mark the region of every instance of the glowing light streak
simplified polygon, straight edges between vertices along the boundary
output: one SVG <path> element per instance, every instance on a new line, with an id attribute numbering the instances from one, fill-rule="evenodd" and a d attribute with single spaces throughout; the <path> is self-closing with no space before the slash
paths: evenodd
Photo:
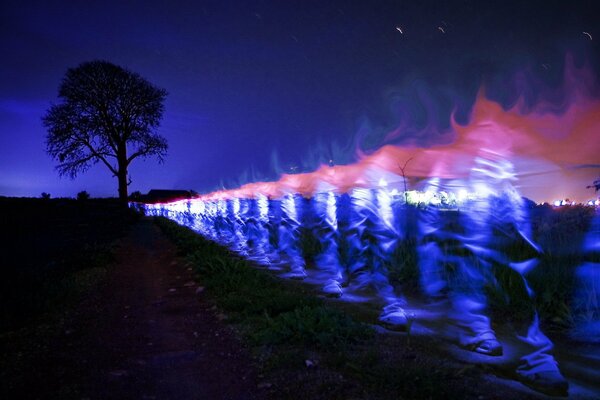
<path id="1" fill-rule="evenodd" d="M 482 91 L 476 100 L 469 123 L 464 125 L 451 121 L 454 142 L 427 148 L 384 146 L 369 154 L 361 153 L 358 162 L 350 165 L 334 165 L 331 161 L 311 173 L 285 174 L 277 182 L 255 182 L 233 190 L 224 190 L 204 195 L 190 201 L 143 206 L 148 215 L 162 215 L 189 226 L 251 259 L 283 270 L 285 276 L 302 279 L 313 266 L 320 271 L 319 281 L 325 293 L 349 298 L 368 287 L 384 302 L 382 321 L 402 321 L 401 298 L 387 280 L 389 264 L 396 245 L 404 235 L 415 235 L 422 284 L 425 293 L 433 297 L 441 295 L 446 289 L 452 292 L 453 311 L 448 316 L 464 329 L 458 336 L 460 342 L 475 349 L 483 341 L 495 340 L 488 316 L 484 314 L 486 302 L 484 287 L 489 284 L 491 267 L 510 268 L 518 274 L 528 295 L 532 294 L 525 274 L 536 266 L 539 246 L 533 241 L 527 211 L 514 183 L 519 175 L 513 162 L 516 156 L 531 161 L 542 160 L 550 166 L 592 164 L 597 163 L 598 142 L 590 141 L 600 127 L 600 102 L 586 96 L 578 80 L 569 75 L 573 68 L 568 59 L 565 71 L 567 97 L 572 102 L 560 113 L 550 113 L 542 106 L 523 115 L 522 100 L 509 110 L 485 98 Z M 518 338 L 537 349 L 521 361 L 531 369 L 520 368 L 519 374 L 535 373 L 538 366 L 552 370 L 556 365 L 549 351 L 551 343 L 540 331 L 536 315 L 529 328 L 529 334 Z M 315 266 L 307 264 L 300 242 L 302 235 L 312 235 L 320 244 L 320 253 L 315 256 Z M 517 242 L 531 249 L 533 257 L 526 260 L 512 260 L 502 247 Z M 404 176 L 398 176 L 398 160 L 411 160 L 409 185 L 404 186 Z M 446 278 L 448 265 L 463 278 L 464 294 Z M 411 212 L 417 217 L 419 227 L 412 232 L 398 228 L 399 221 L 407 220 Z M 588 237 L 588 250 L 599 246 L 598 229 L 593 228 Z M 580 269 L 582 276 L 589 274 L 592 267 L 585 263 Z M 571 205 L 572 201 L 556 200 L 555 206 Z M 390 132 L 390 139 L 403 132 Z M 399 191 L 408 187 L 422 190 Z"/>

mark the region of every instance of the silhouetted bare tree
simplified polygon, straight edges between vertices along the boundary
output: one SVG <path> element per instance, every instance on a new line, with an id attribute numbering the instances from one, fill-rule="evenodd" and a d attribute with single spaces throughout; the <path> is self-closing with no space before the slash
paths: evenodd
<path id="1" fill-rule="evenodd" d="M 404 186 L 404 193 L 406 206 L 408 203 L 408 191 L 407 184 L 406 169 L 409 163 L 413 158 L 413 157 L 408 158 L 402 167 L 398 163 L 398 167 L 401 172 L 403 178 Z"/>
<path id="2" fill-rule="evenodd" d="M 61 176 L 68 176 L 72 179 L 98 162 L 102 162 L 118 179 L 118 189 L 119 197 L 122 201 L 127 202 L 128 186 L 131 182 L 128 176 L 128 167 L 133 160 L 139 157 L 156 156 L 161 163 L 167 151 L 167 141 L 156 132 L 161 120 L 164 109 L 163 103 L 167 94 L 165 90 L 154 86 L 138 74 L 121 67 L 105 61 L 90 61 L 68 70 L 59 88 L 59 97 L 61 104 L 51 106 L 42 120 L 48 131 L 46 142 L 48 154 L 60 163 L 56 167 Z"/>

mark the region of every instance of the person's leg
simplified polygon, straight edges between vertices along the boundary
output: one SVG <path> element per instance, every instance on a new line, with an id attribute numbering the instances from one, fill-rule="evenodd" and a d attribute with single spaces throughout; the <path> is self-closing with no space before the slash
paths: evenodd
<path id="1" fill-rule="evenodd" d="M 367 189 L 357 188 L 350 193 L 350 210 L 348 214 L 348 225 L 345 235 L 348 248 L 347 261 L 347 275 L 348 285 L 358 290 L 362 290 L 369 286 L 369 273 L 370 259 L 369 254 L 370 250 L 369 241 L 369 225 L 373 218 L 373 208 L 371 191 Z"/>
<path id="2" fill-rule="evenodd" d="M 405 299 L 397 295 L 388 278 L 392 258 L 392 254 L 399 242 L 400 234 L 397 229 L 396 218 L 394 211 L 393 203 L 394 199 L 387 188 L 381 188 L 374 191 L 375 205 L 376 212 L 375 219 L 371 229 L 373 230 L 372 235 L 376 240 L 372 245 L 373 263 L 371 273 L 371 278 L 374 286 L 379 296 L 384 302 L 384 306 L 379 318 L 379 321 L 392 328 L 405 328 L 408 322 L 409 317 L 406 313 L 404 307 L 406 303 Z"/>
<path id="3" fill-rule="evenodd" d="M 248 248 L 247 239 L 244 233 L 245 229 L 245 220 L 244 216 L 246 203 L 247 199 L 233 198 L 229 200 L 229 216 L 232 232 L 232 242 L 231 247 L 233 251 L 244 257 L 248 257 Z"/>
<path id="4" fill-rule="evenodd" d="M 300 215 L 301 211 L 298 206 L 298 202 L 299 198 L 295 195 L 285 195 L 281 202 L 282 214 L 281 223 L 279 227 L 279 249 L 281 253 L 285 255 L 289 268 L 289 272 L 287 276 L 294 279 L 302 279 L 306 277 L 305 266 L 305 262 L 299 244 Z"/>
<path id="5" fill-rule="evenodd" d="M 517 337 L 521 343 L 527 346 L 528 350 L 525 355 L 520 358 L 516 371 L 518 378 L 521 382 L 534 389 L 552 395 L 566 396 L 568 393 L 568 383 L 559 370 L 558 365 L 552 354 L 554 345 L 550 340 L 540 329 L 538 315 L 535 313 L 529 325 L 519 333 Z"/>
<path id="6" fill-rule="evenodd" d="M 339 258 L 338 244 L 337 203 L 335 194 L 332 192 L 325 192 L 323 193 L 316 193 L 313 197 L 311 203 L 315 216 L 312 226 L 312 233 L 317 239 L 321 246 L 321 252 L 315 256 L 315 261 L 316 265 L 319 270 L 324 273 L 324 284 L 322 289 L 324 293 L 333 296 L 342 296 L 342 283 L 343 279 L 342 268 Z"/>
<path id="7" fill-rule="evenodd" d="M 272 267 L 277 269 L 277 264 L 281 262 L 280 247 L 279 243 L 280 241 L 279 229 L 282 219 L 282 214 L 281 199 L 268 199 L 268 218 L 267 227 L 268 235 L 267 240 L 268 244 L 266 253 Z"/>
<path id="8" fill-rule="evenodd" d="M 478 204 L 469 204 L 460 211 L 444 211 L 432 206 L 422 209 L 419 216 L 419 232 L 418 249 L 421 284 L 424 292 L 438 305 L 448 300 L 450 310 L 447 315 L 452 333 L 462 346 L 476 352 L 488 355 L 502 355 L 502 347 L 496 338 L 487 313 L 487 300 L 483 288 L 490 275 L 486 271 L 487 265 L 476 253 L 473 249 L 484 249 L 489 246 L 489 242 L 487 221 Z"/>
<path id="9" fill-rule="evenodd" d="M 576 322 L 572 330 L 571 335 L 575 339 L 583 341 L 591 341 L 596 342 L 600 341 L 600 209 L 597 209 L 587 234 L 584 240 L 582 248 L 583 262 L 577 267 L 575 275 L 575 289 L 573 303 L 573 312 L 576 316 Z"/>
<path id="10" fill-rule="evenodd" d="M 495 226 L 496 235 L 493 239 L 492 246 L 493 252 L 492 257 L 500 264 L 517 272 L 523 281 L 522 287 L 527 292 L 520 295 L 524 297 L 529 297 L 531 304 L 530 316 L 529 320 L 517 325 L 517 338 L 525 350 L 525 354 L 520 357 L 516 372 L 520 381 L 536 390 L 553 395 L 566 395 L 568 390 L 568 383 L 562 375 L 553 354 L 553 344 L 550 340 L 540 329 L 538 315 L 534 305 L 534 293 L 526 278 L 526 273 L 534 269 L 538 264 L 539 247 L 531 238 L 531 230 L 529 217 L 524 207 L 523 198 L 514 195 L 515 191 L 507 190 L 499 197 L 493 198 L 494 202 L 490 210 Z"/>

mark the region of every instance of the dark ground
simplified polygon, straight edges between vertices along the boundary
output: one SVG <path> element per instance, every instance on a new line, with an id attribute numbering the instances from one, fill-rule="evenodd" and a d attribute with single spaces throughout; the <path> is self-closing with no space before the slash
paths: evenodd
<path id="1" fill-rule="evenodd" d="M 86 397 L 102 399 L 115 398 L 166 398 L 251 399 L 256 389 L 256 376 L 247 353 L 225 325 L 219 321 L 213 305 L 196 292 L 198 288 L 191 271 L 176 263 L 174 246 L 161 235 L 151 221 L 145 220 L 134 226 L 117 251 L 117 262 L 108 280 L 94 297 L 90 298 L 77 319 L 78 324 L 85 327 L 84 332 L 72 339 L 80 341 L 76 347 L 89 350 L 87 359 L 78 354 L 62 362 L 65 364 L 81 364 L 81 369 L 87 369 L 88 373 L 81 388 Z M 81 378 L 77 373 L 63 382 L 77 387 Z"/>
<path id="2" fill-rule="evenodd" d="M 116 263 L 110 267 L 108 276 L 102 284 L 85 297 L 79 306 L 61 323 L 60 332 L 36 352 L 35 368 L 16 372 L 16 376 L 4 376 L 12 379 L 3 383 L 8 398 L 163 399 L 167 398 L 252 399 L 259 393 L 256 381 L 257 377 L 247 352 L 224 323 L 220 322 L 212 304 L 204 299 L 193 279 L 192 272 L 175 262 L 175 249 L 147 219 L 135 225 L 116 251 Z M 17 338 L 5 337 L 2 344 L 5 352 L 10 342 L 22 345 Z"/>
<path id="3" fill-rule="evenodd" d="M 428 376 L 440 377 L 434 384 L 434 396 L 418 397 L 417 381 L 413 394 L 376 389 L 384 396 L 372 396 L 373 373 L 360 364 L 346 364 L 339 370 L 324 365 L 308 369 L 304 364 L 305 350 L 298 349 L 299 361 L 290 360 L 291 370 L 271 370 L 261 367 L 261 355 L 247 346 L 196 280 L 192 268 L 177 257 L 177 249 L 149 219 L 136 221 L 127 214 L 119 222 L 112 204 L 103 204 L 87 207 L 74 202 L 36 203 L 30 214 L 9 213 L 12 226 L 20 219 L 24 224 L 37 222 L 37 230 L 31 225 L 16 229 L 8 252 L 13 263 L 21 253 L 30 271 L 43 260 L 57 260 L 61 262 L 44 262 L 43 275 L 52 282 L 53 273 L 61 277 L 78 276 L 75 293 L 41 308 L 40 312 L 25 312 L 25 318 L 15 318 L 15 312 L 7 313 L 0 331 L 0 398 L 155 399 L 170 399 L 353 398 L 468 398 L 477 399 L 538 398 L 543 397 L 512 381 L 496 377 L 477 361 L 460 359 L 447 351 L 444 342 L 431 337 L 414 337 L 408 349 L 404 335 L 377 334 L 365 351 L 378 359 L 368 361 L 386 377 L 387 366 L 406 365 L 406 377 L 418 379 L 413 370 Z M 39 290 L 45 294 L 48 288 L 34 275 L 13 274 L 13 302 Z M 129 233 L 116 244 L 108 246 L 114 255 L 112 263 L 104 265 L 105 257 L 88 265 L 82 257 L 97 256 L 98 252 L 76 251 L 90 246 L 103 249 L 111 240 L 125 232 Z M 50 289 L 72 292 L 72 286 L 62 284 L 50 285 Z M 28 246 L 27 236 L 38 237 L 30 243 L 46 243 L 39 248 Z M 390 381 L 405 377 L 401 370 L 389 374 Z M 34 310 L 35 302 L 17 310 Z M 340 390 L 322 386 L 332 384 Z M 55 307 L 55 312 L 48 312 L 48 307 Z M 54 234 L 57 225 L 63 226 Z"/>

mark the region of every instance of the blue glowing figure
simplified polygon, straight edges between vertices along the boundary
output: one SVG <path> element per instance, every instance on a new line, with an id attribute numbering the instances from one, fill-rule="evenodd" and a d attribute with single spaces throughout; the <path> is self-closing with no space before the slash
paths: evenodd
<path id="1" fill-rule="evenodd" d="M 304 279 L 306 276 L 305 267 L 305 263 L 300 246 L 300 231 L 302 212 L 301 203 L 302 205 L 302 196 L 295 194 L 287 194 L 281 200 L 281 217 L 280 222 L 277 228 L 278 242 L 278 250 L 289 271 L 283 276 L 295 279 Z"/>
<path id="2" fill-rule="evenodd" d="M 492 355 L 499 355 L 503 351 L 491 327 L 490 319 L 485 315 L 486 301 L 482 286 L 490 279 L 491 270 L 483 265 L 473 251 L 473 245 L 485 246 L 491 238 L 486 236 L 487 222 L 477 207 L 485 206 L 487 199 L 480 199 L 471 203 L 463 210 L 449 209 L 442 203 L 429 205 L 419 211 L 419 229 L 418 252 L 421 284 L 424 292 L 439 306 L 449 299 L 450 305 L 449 317 L 455 322 L 459 343 L 477 352 Z M 427 192 L 441 192 L 463 187 L 464 183 L 456 181 L 443 181 L 437 178 L 429 180 Z"/>
<path id="3" fill-rule="evenodd" d="M 198 222 L 199 230 L 205 232 L 206 236 L 212 240 L 218 241 L 218 234 L 216 229 L 215 220 L 217 216 L 217 205 L 213 200 L 204 202 L 204 212 L 200 217 L 200 221 Z"/>
<path id="4" fill-rule="evenodd" d="M 266 197 L 260 195 L 255 199 L 244 199 L 245 204 L 243 208 L 242 218 L 244 222 L 246 242 L 248 247 L 248 258 L 266 267 L 269 263 L 268 254 L 269 239 L 268 222 L 268 201 Z"/>
<path id="5" fill-rule="evenodd" d="M 270 269 L 282 269 L 279 265 L 281 262 L 281 258 L 279 252 L 279 229 L 282 218 L 281 199 L 269 199 L 268 201 L 266 230 L 268 235 L 267 256 L 270 262 Z"/>
<path id="6" fill-rule="evenodd" d="M 217 212 L 215 216 L 215 229 L 217 236 L 217 242 L 225 246 L 229 247 L 233 241 L 233 230 L 231 226 L 231 221 L 229 218 L 227 203 L 227 200 L 217 200 Z"/>
<path id="7" fill-rule="evenodd" d="M 336 196 L 332 191 L 316 193 L 310 200 L 310 206 L 314 214 L 311 223 L 311 228 L 312 234 L 320 243 L 321 251 L 315 256 L 315 263 L 321 274 L 320 279 L 323 283 L 323 292 L 328 295 L 335 296 L 342 296 L 343 269 L 339 259 L 339 251 L 338 246 L 339 236 L 337 216 L 337 200 Z"/>
<path id="8" fill-rule="evenodd" d="M 383 305 L 379 321 L 392 328 L 404 328 L 408 321 L 404 300 L 390 283 L 388 276 L 394 253 L 402 241 L 403 245 L 415 243 L 422 290 L 431 300 L 431 307 L 447 320 L 446 331 L 464 347 L 476 352 L 493 356 L 502 354 L 503 349 L 494 332 L 488 313 L 486 287 L 498 287 L 496 273 L 507 271 L 521 281 L 525 296 L 532 299 L 533 293 L 524 275 L 537 265 L 541 250 L 533 240 L 529 217 L 523 199 L 515 189 L 513 166 L 504 156 L 482 149 L 466 180 L 432 178 L 426 181 L 425 192 L 418 195 L 418 206 L 408 205 L 409 194 L 389 190 L 382 178 L 376 188 L 355 187 L 350 192 L 338 195 L 328 190 L 316 192 L 310 199 L 291 193 L 275 200 L 259 194 L 254 198 L 235 198 L 203 201 L 199 199 L 164 204 L 147 204 L 144 208 L 147 215 L 167 217 L 187 226 L 258 264 L 283 271 L 282 276 L 297 279 L 306 278 L 306 264 L 301 245 L 302 235 L 311 235 L 319 244 L 314 259 L 316 272 L 312 275 L 328 296 L 340 296 L 351 301 L 374 299 Z M 568 387 L 552 355 L 553 344 L 540 330 L 537 313 L 533 311 L 531 317 L 516 334 L 524 353 L 515 368 L 520 380 L 536 389 L 555 394 L 565 394 Z M 584 331 L 587 338 L 600 334 L 600 214 L 597 214 L 584 245 L 585 261 L 577 270 L 578 289 L 575 304 L 586 303 L 589 319 L 574 329 L 574 336 Z"/>
<path id="9" fill-rule="evenodd" d="M 350 194 L 350 209 L 348 215 L 348 223 L 344 235 L 348 245 L 346 273 L 349 281 L 349 291 L 360 292 L 374 290 L 376 294 L 384 303 L 384 308 L 380 318 L 382 322 L 396 326 L 404 326 L 407 322 L 403 307 L 403 300 L 394 294 L 394 289 L 389 283 L 387 265 L 390 261 L 391 254 L 399 239 L 399 235 L 395 228 L 391 204 L 391 197 L 389 191 L 384 188 L 377 189 L 355 188 Z"/>
<path id="10" fill-rule="evenodd" d="M 502 348 L 495 335 L 486 312 L 487 303 L 483 288 L 486 283 L 494 284 L 494 269 L 511 268 L 521 279 L 528 296 L 532 299 L 533 293 L 524 274 L 536 266 L 540 249 L 532 239 L 531 229 L 523 198 L 518 193 L 513 184 L 515 178 L 511 162 L 494 153 L 484 151 L 482 156 L 476 158 L 469 182 L 462 184 L 477 195 L 458 211 L 452 212 L 442 207 L 426 209 L 422 214 L 420 224 L 420 241 L 419 248 L 422 285 L 426 293 L 435 298 L 446 292 L 451 302 L 449 318 L 453 323 L 460 343 L 474 351 L 490 355 L 501 355 Z M 553 344 L 540 330 L 537 313 L 533 312 L 529 322 L 522 326 L 516 337 L 526 350 L 516 369 L 517 375 L 522 382 L 539 390 L 554 393 L 566 393 L 568 384 L 561 374 L 552 354 Z M 430 182 L 430 189 L 445 190 L 456 190 L 462 183 L 454 181 L 446 182 L 435 179 Z"/>
<path id="11" fill-rule="evenodd" d="M 241 256 L 248 257 L 248 246 L 245 233 L 246 229 L 245 224 L 245 220 L 241 217 L 247 214 L 247 199 L 233 198 L 227 201 L 228 206 L 227 209 L 228 220 L 231 231 L 231 243 L 230 248 Z"/>
<path id="12" fill-rule="evenodd" d="M 596 342 L 600 341 L 600 208 L 596 208 L 594 217 L 591 224 L 589 231 L 584 240 L 583 247 L 583 262 L 576 270 L 576 287 L 573 301 L 575 314 L 579 316 L 572 330 L 572 337 L 582 341 L 592 342 Z"/>
<path id="13" fill-rule="evenodd" d="M 215 228 L 215 220 L 217 212 L 217 208 L 214 201 L 208 201 L 204 203 L 204 212 L 201 217 L 200 225 L 207 235 L 207 237 L 215 241 L 216 241 L 217 235 Z"/>

